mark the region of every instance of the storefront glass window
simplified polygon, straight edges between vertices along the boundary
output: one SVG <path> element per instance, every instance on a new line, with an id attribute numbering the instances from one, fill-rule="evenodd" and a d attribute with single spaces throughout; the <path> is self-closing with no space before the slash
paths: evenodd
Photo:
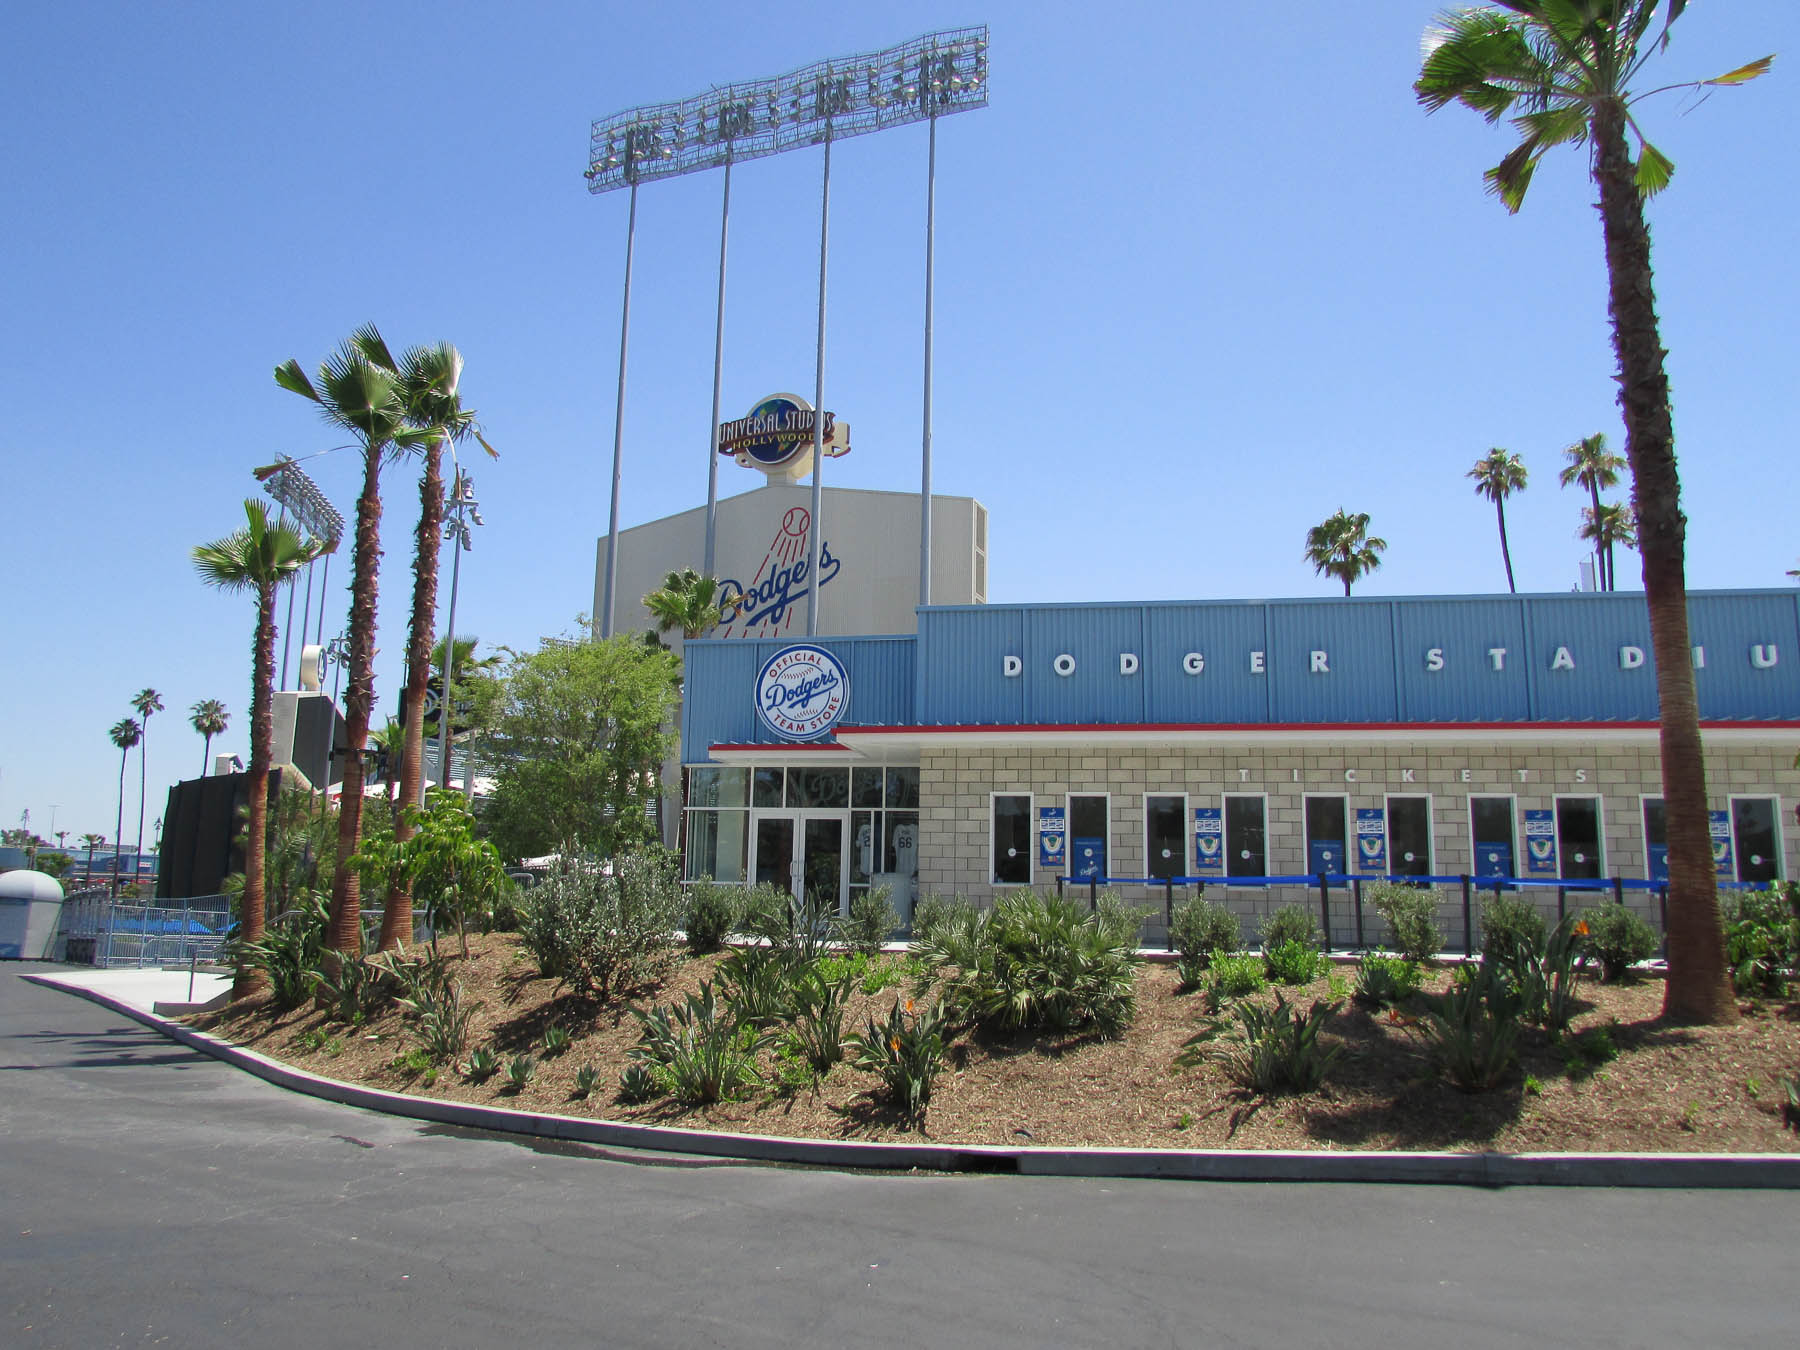
<path id="1" fill-rule="evenodd" d="M 1422 795 L 1387 798 L 1388 854 L 1388 871 L 1394 875 L 1421 876 L 1430 875 L 1431 838 L 1430 798 Z"/>
<path id="2" fill-rule="evenodd" d="M 886 770 L 886 805 L 890 808 L 900 808 L 917 809 L 919 805 L 919 769 L 915 767 L 894 767 Z"/>
<path id="3" fill-rule="evenodd" d="M 741 810 L 696 810 L 688 812 L 687 877 L 697 879 L 709 876 L 719 883 L 740 884 L 745 880 L 745 859 L 748 813 Z"/>
<path id="4" fill-rule="evenodd" d="M 1571 879 L 1596 879 L 1602 876 L 1600 799 L 1595 797 L 1559 798 L 1556 802 L 1556 822 L 1560 876 Z"/>
<path id="5" fill-rule="evenodd" d="M 1068 798 L 1067 815 L 1068 846 L 1070 858 L 1069 878 L 1083 880 L 1108 877 L 1109 801 L 1105 795 L 1091 794 L 1073 794 Z"/>
<path id="6" fill-rule="evenodd" d="M 996 795 L 992 800 L 992 879 L 995 884 L 1014 885 L 1029 885 L 1031 873 L 1031 795 Z"/>
<path id="7" fill-rule="evenodd" d="M 849 781 L 848 770 L 840 768 L 829 769 L 795 768 L 787 772 L 786 804 L 791 807 L 843 808 L 848 805 Z"/>
<path id="8" fill-rule="evenodd" d="M 753 785 L 753 805 L 760 807 L 779 807 L 783 805 L 784 771 L 780 767 L 774 768 L 758 768 L 754 770 Z"/>
<path id="9" fill-rule="evenodd" d="M 882 805 L 883 770 L 876 768 L 852 768 L 851 773 L 851 805 L 855 807 L 878 808 Z"/>
<path id="10" fill-rule="evenodd" d="M 1186 875 L 1186 799 L 1181 796 L 1147 796 L 1145 803 L 1145 855 L 1147 863 L 1146 876 L 1157 879 L 1168 879 Z"/>
<path id="11" fill-rule="evenodd" d="M 689 769 L 689 807 L 742 807 L 748 804 L 748 771 L 742 767 L 705 766 Z"/>
<path id="12" fill-rule="evenodd" d="M 878 863 L 877 850 L 879 842 L 879 814 L 871 811 L 857 811 L 852 813 L 851 824 L 852 849 L 850 867 L 850 880 L 853 887 L 867 884 Z"/>
<path id="13" fill-rule="evenodd" d="M 1780 842 L 1775 801 L 1769 798 L 1734 798 L 1731 803 L 1731 812 L 1737 879 L 1743 882 L 1766 883 L 1780 878 Z"/>
<path id="14" fill-rule="evenodd" d="M 1252 877 L 1267 876 L 1265 804 L 1262 796 L 1238 796 L 1226 795 L 1224 799 L 1227 875 Z"/>
<path id="15" fill-rule="evenodd" d="M 1474 859 L 1474 874 L 1478 876 L 1517 876 L 1515 861 L 1514 802 L 1511 796 L 1470 797 L 1470 814 Z"/>

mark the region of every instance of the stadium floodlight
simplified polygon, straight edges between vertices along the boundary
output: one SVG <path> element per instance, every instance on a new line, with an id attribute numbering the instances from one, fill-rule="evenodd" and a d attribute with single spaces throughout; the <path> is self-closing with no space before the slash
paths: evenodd
<path id="1" fill-rule="evenodd" d="M 927 212 L 926 375 L 923 492 L 930 493 L 931 261 L 934 212 L 936 123 L 939 117 L 987 106 L 989 77 L 988 28 L 983 25 L 929 33 L 887 49 L 813 63 L 777 77 L 716 87 L 694 98 L 632 109 L 592 122 L 589 160 L 584 176 L 593 195 L 630 188 L 608 538 L 600 625 L 602 638 L 613 633 L 622 436 L 638 184 L 720 167 L 724 176 L 705 557 L 705 572 L 712 573 L 715 541 L 726 250 L 732 165 L 815 144 L 824 146 L 815 408 L 823 409 L 825 311 L 831 148 L 832 142 L 923 121 L 931 124 L 930 183 Z M 818 576 L 821 542 L 823 417 L 815 425 L 809 572 Z M 928 595 L 929 499 L 923 504 L 922 592 Z M 817 632 L 819 593 L 816 585 L 808 589 L 809 635 Z"/>
<path id="2" fill-rule="evenodd" d="M 285 513 L 320 544 L 318 556 L 324 559 L 325 567 L 320 589 L 319 637 L 322 637 L 325 589 L 329 576 L 330 555 L 336 551 L 341 540 L 345 522 L 315 482 L 291 457 L 278 454 L 275 463 L 254 469 L 253 475 Z M 285 627 L 280 685 L 286 689 L 292 638 L 294 587 L 290 585 Z M 303 645 L 311 614 L 312 585 L 316 558 L 308 563 L 306 577 L 306 598 L 300 630 Z"/>

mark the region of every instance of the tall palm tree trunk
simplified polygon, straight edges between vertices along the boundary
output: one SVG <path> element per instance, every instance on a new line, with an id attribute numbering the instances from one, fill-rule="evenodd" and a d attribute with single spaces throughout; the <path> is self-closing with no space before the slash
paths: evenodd
<path id="1" fill-rule="evenodd" d="M 268 829 L 268 790 L 273 732 L 272 689 L 275 635 L 274 613 L 276 588 L 272 582 L 258 587 L 258 612 L 253 660 L 253 689 L 251 715 L 251 758 L 247 776 L 248 812 L 244 887 L 241 900 L 240 935 L 245 942 L 259 941 L 264 935 L 266 918 L 266 845 Z M 241 960 L 234 977 L 232 1000 L 256 994 L 267 984 L 260 966 Z"/>
<path id="2" fill-rule="evenodd" d="M 1594 114 L 1595 176 L 1599 189 L 1610 285 L 1610 303 L 1643 572 L 1658 686 L 1661 763 L 1669 848 L 1668 967 L 1663 1013 L 1669 1019 L 1717 1024 L 1737 1021 L 1737 1010 L 1728 979 L 1711 850 L 1704 761 L 1687 617 L 1684 567 L 1685 519 L 1681 510 L 1668 389 L 1655 305 L 1649 238 L 1626 140 L 1622 106 L 1602 103 Z"/>
<path id="3" fill-rule="evenodd" d="M 121 847 L 123 823 L 123 796 L 125 789 L 125 777 L 128 759 L 129 746 L 122 748 L 118 798 L 118 816 L 114 840 L 114 855 L 112 893 L 114 900 L 118 896 L 120 881 Z"/>
<path id="4" fill-rule="evenodd" d="M 1504 519 L 1503 501 L 1497 497 L 1495 502 L 1497 514 L 1500 540 L 1502 548 L 1504 564 L 1508 581 L 1509 593 L 1516 593 L 1516 589 Z"/>
<path id="5" fill-rule="evenodd" d="M 424 705 L 429 679 L 434 631 L 438 554 L 444 519 L 444 488 L 441 474 L 442 438 L 434 437 L 426 444 L 424 472 L 421 481 L 421 507 L 417 530 L 413 599 L 409 634 L 405 704 L 406 718 L 400 772 L 400 802 L 402 807 L 420 801 L 423 772 L 423 739 Z M 412 937 L 412 899 L 410 879 L 398 876 L 388 886 L 380 942 L 382 951 L 396 948 Z M 394 833 L 397 844 L 410 838 L 414 831 L 402 812 L 397 816 Z M 446 687 L 440 700 L 439 725 L 449 727 L 450 690 Z"/>
<path id="6" fill-rule="evenodd" d="M 1609 576 L 1610 568 L 1600 540 L 1596 537 L 1594 545 L 1598 589 L 1605 591 L 1613 589 Z M 1600 519 L 1600 502 L 1597 478 L 1588 481 L 1596 524 Z"/>
<path id="7" fill-rule="evenodd" d="M 138 881 L 141 875 L 142 849 L 147 791 L 147 728 L 148 716 L 145 716 L 145 725 L 146 735 L 139 742 L 140 758 L 140 816 L 137 833 L 136 852 L 134 858 L 134 883 Z"/>
<path id="8" fill-rule="evenodd" d="M 378 587 L 380 506 L 379 493 L 380 450 L 365 449 L 365 476 L 358 502 L 353 562 L 348 688 L 345 696 L 346 750 L 342 774 L 337 835 L 337 857 L 327 942 L 331 950 L 357 955 L 361 952 L 360 877 L 350 861 L 360 843 L 365 769 L 363 759 L 373 707 L 373 663 Z"/>

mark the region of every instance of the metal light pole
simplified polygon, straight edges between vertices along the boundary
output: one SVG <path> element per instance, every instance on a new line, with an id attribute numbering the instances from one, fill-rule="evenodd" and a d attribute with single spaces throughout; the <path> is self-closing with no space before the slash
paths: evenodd
<path id="1" fill-rule="evenodd" d="M 272 464 L 254 469 L 253 474 L 286 516 L 291 513 L 297 526 L 322 543 L 321 555 L 327 562 L 320 590 L 319 630 L 321 637 L 325 602 L 324 580 L 329 578 L 329 555 L 337 550 L 346 523 L 318 486 L 293 458 L 282 455 Z M 294 588 L 290 587 L 285 629 L 280 685 L 286 689 L 292 635 Z M 307 564 L 306 600 L 299 632 L 303 646 L 311 615 L 313 562 Z"/>
<path id="2" fill-rule="evenodd" d="M 924 607 L 931 603 L 932 468 L 933 388 L 934 252 L 936 119 L 935 112 L 929 120 L 928 178 L 926 221 L 924 351 L 922 431 L 921 526 L 919 604 Z"/>
<path id="3" fill-rule="evenodd" d="M 452 695 L 455 666 L 455 614 L 459 582 L 461 552 L 473 550 L 470 524 L 483 525 L 471 478 L 457 465 L 444 530 L 444 539 L 452 543 L 453 560 L 452 583 L 448 608 L 443 687 L 440 694 L 438 713 L 439 735 L 439 785 L 448 791 L 452 758 L 454 701 Z M 466 785 L 466 796 L 473 796 L 471 779 Z M 421 774 L 421 793 L 428 776 Z M 465 777 L 469 777 L 469 768 L 465 764 Z"/>
<path id="4" fill-rule="evenodd" d="M 337 701 L 340 691 L 343 666 L 348 657 L 348 644 L 346 635 L 340 633 L 324 646 L 323 658 L 334 670 L 333 695 L 323 717 L 324 730 L 323 781 L 320 787 L 321 818 L 328 803 L 332 762 L 335 750 L 335 731 Z"/>
<path id="5" fill-rule="evenodd" d="M 818 632 L 821 586 L 819 582 L 823 528 L 822 521 L 822 468 L 825 413 L 824 388 L 831 151 L 832 145 L 831 125 L 828 118 L 824 131 L 824 151 L 822 188 L 815 387 L 813 426 L 814 433 L 807 583 L 808 618 L 807 635 L 813 638 Z"/>
<path id="6" fill-rule="evenodd" d="M 927 285 L 923 551 L 928 554 L 931 414 L 932 232 L 934 215 L 936 122 L 940 117 L 987 106 L 988 28 L 983 25 L 930 33 L 887 49 L 814 63 L 774 78 L 733 83 L 682 101 L 634 108 L 592 123 L 589 162 L 584 174 L 591 194 L 631 188 L 614 449 L 612 496 L 600 621 L 602 637 L 611 635 L 615 613 L 619 489 L 626 346 L 637 191 L 640 183 L 723 166 L 727 173 L 721 231 L 721 256 L 705 556 L 708 575 L 715 565 L 719 407 L 730 168 L 736 163 L 824 143 L 826 157 L 822 193 L 820 304 L 817 356 L 810 564 L 809 634 L 817 631 L 817 578 L 822 542 L 823 356 L 831 142 L 923 120 L 931 123 L 931 157 L 927 227 Z M 921 592 L 929 593 L 928 557 L 922 561 Z"/>

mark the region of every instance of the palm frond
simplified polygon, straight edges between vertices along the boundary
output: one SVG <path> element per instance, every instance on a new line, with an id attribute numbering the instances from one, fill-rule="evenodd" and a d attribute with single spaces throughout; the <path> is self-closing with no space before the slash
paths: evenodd
<path id="1" fill-rule="evenodd" d="M 297 361 L 291 359 L 274 367 L 274 378 L 280 386 L 318 403 L 324 402 Z"/>

